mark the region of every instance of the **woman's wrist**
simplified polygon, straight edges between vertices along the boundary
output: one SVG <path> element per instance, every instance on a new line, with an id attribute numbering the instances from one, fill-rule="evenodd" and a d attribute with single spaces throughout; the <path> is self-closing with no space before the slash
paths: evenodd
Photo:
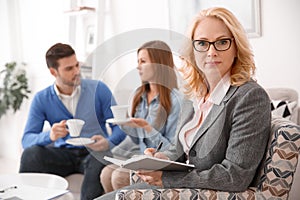
<path id="1" fill-rule="evenodd" d="M 144 129 L 147 133 L 150 133 L 152 130 L 152 126 L 148 124 L 148 125 L 145 126 Z"/>

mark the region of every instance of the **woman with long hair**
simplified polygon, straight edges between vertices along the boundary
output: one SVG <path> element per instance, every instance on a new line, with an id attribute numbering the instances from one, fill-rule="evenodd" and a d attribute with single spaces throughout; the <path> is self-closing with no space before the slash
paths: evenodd
<path id="1" fill-rule="evenodd" d="M 162 150 L 167 150 L 174 141 L 175 131 L 179 114 L 181 111 L 181 104 L 184 96 L 178 91 L 177 80 L 173 58 L 173 55 L 170 48 L 165 42 L 159 40 L 155 40 L 144 43 L 137 51 L 138 63 L 137 67 L 141 81 L 141 85 L 136 91 L 132 99 L 131 118 L 129 122 L 120 126 L 123 131 L 131 138 L 133 142 L 139 145 L 141 155 L 146 148 L 156 148 L 161 141 L 162 143 Z M 129 184 L 129 171 L 121 168 L 115 169 L 118 167 L 114 165 L 110 165 L 105 167 L 100 176 L 105 192 L 109 192 L 125 186 Z"/>

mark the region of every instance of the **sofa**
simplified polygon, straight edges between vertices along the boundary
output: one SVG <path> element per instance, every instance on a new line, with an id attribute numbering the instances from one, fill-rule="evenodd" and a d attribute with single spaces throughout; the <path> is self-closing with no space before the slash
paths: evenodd
<path id="1" fill-rule="evenodd" d="M 128 190 L 122 189 L 116 194 L 116 199 L 121 200 L 130 200 L 134 199 L 153 200 L 159 199 L 166 200 L 176 200 L 180 199 L 184 200 L 193 199 L 209 199 L 214 200 L 241 199 L 288 199 L 293 184 L 295 171 L 297 167 L 300 148 L 300 126 L 299 126 L 287 119 L 274 115 L 272 118 L 272 126 L 270 138 L 266 154 L 261 168 L 256 175 L 257 183 L 254 187 L 249 187 L 246 191 L 237 193 L 211 190 L 196 188 L 147 189 L 136 189 Z M 131 175 L 131 184 L 142 181 L 141 179 L 132 172 Z"/>

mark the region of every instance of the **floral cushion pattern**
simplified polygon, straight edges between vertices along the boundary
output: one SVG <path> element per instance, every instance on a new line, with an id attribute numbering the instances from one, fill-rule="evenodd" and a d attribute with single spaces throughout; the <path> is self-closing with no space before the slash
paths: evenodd
<path id="1" fill-rule="evenodd" d="M 244 200 L 281 199 L 279 200 L 287 199 L 292 185 L 295 171 L 297 166 L 300 147 L 300 127 L 288 120 L 274 116 L 272 118 L 272 129 L 268 147 L 261 170 L 257 175 L 257 186 L 248 188 L 246 191 L 237 193 L 191 188 L 189 189 L 185 188 L 163 189 L 120 190 L 116 195 L 116 199 L 121 200 L 220 200 L 235 199 Z M 133 172 L 131 175 L 131 184 L 142 181 Z"/>

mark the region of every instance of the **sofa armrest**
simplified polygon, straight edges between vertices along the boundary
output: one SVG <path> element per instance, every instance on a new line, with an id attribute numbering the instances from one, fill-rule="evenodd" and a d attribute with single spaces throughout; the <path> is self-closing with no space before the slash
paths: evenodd
<path id="1" fill-rule="evenodd" d="M 298 119 L 297 124 L 300 125 L 300 107 L 298 107 Z"/>

